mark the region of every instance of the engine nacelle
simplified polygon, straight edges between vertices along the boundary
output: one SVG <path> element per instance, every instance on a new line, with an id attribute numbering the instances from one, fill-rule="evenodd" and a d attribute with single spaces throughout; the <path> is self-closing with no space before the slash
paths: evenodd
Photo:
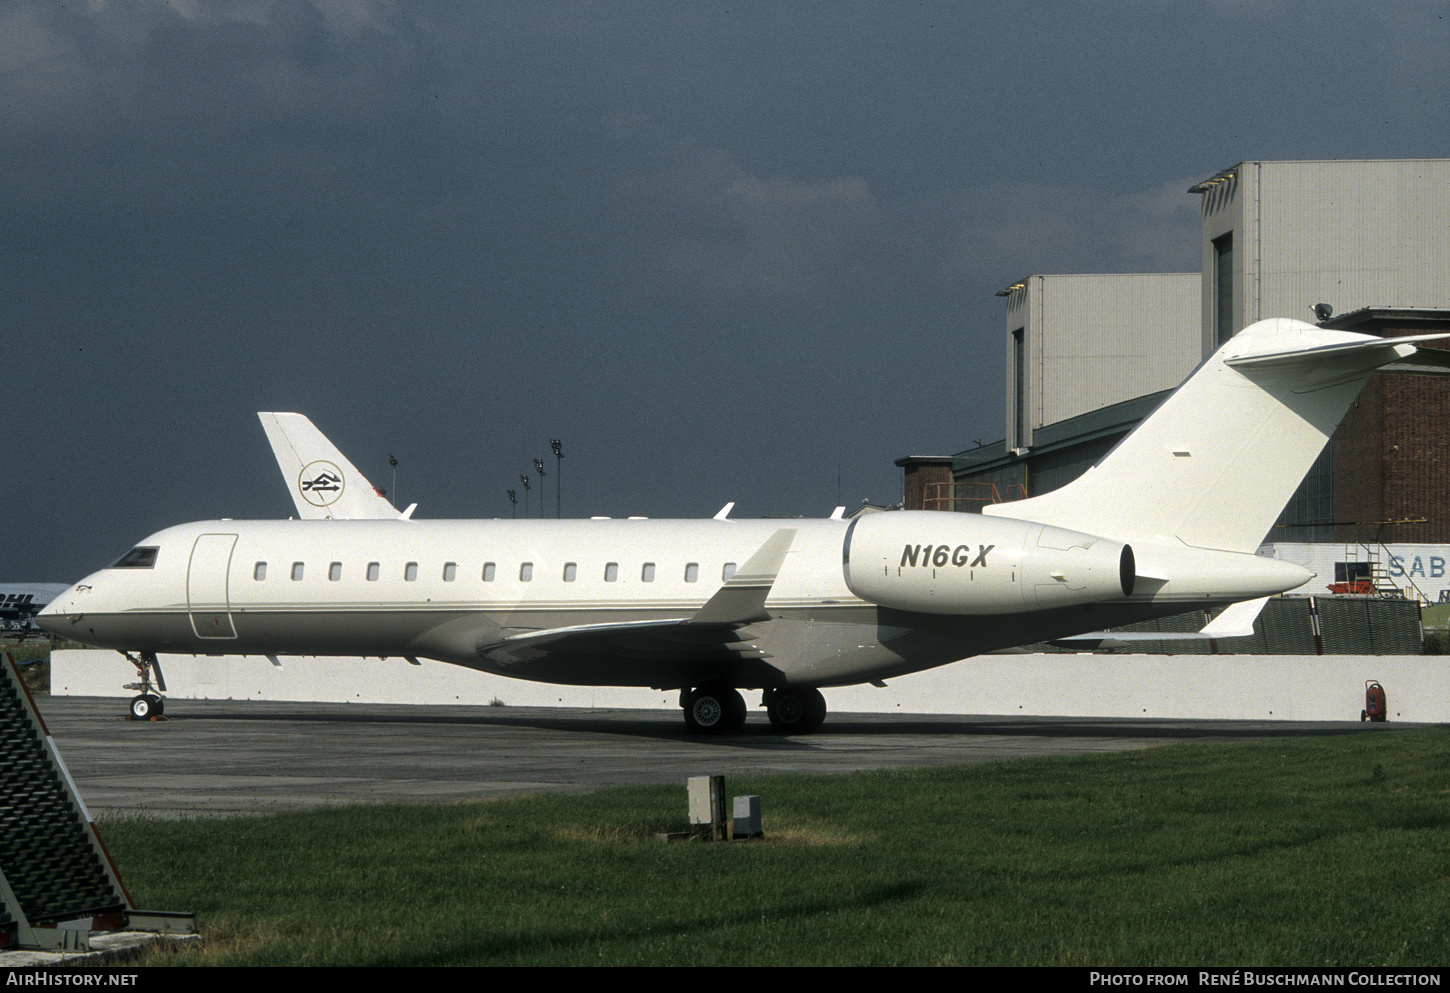
<path id="1" fill-rule="evenodd" d="M 847 531 L 843 553 L 845 583 L 855 595 L 881 606 L 924 613 L 969 615 L 1023 612 L 1122 599 L 1132 594 L 1135 576 L 1134 552 L 1124 543 L 1041 524 L 972 514 L 923 511 L 871 513 L 855 520 Z"/>

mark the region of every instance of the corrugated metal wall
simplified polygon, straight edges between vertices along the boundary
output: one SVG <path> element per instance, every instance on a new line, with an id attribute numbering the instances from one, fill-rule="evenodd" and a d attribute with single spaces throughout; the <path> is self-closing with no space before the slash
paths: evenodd
<path id="1" fill-rule="evenodd" d="M 1247 161 L 1236 166 L 1234 179 L 1204 192 L 1202 248 L 1205 274 L 1212 273 L 1212 240 L 1232 231 L 1234 242 L 1233 313 L 1236 330 L 1261 319 L 1284 316 L 1312 322 L 1311 305 L 1325 301 L 1339 314 L 1370 306 L 1450 307 L 1450 159 L 1411 159 L 1407 160 Z M 1203 288 L 1201 329 L 1204 342 L 1211 341 L 1215 309 L 1210 277 Z"/>
<path id="2" fill-rule="evenodd" d="M 1006 438 L 1014 439 L 1015 384 L 1013 374 L 1013 331 L 1025 328 L 1028 423 L 1033 429 L 1125 400 L 1177 386 L 1202 359 L 1199 345 L 1200 273 L 1179 274 L 1032 275 L 1009 299 L 1006 316 L 1008 374 Z"/>

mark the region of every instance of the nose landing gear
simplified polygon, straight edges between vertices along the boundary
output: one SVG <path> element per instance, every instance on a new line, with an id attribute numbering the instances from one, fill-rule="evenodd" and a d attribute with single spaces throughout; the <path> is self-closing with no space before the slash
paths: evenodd
<path id="1" fill-rule="evenodd" d="M 125 684 L 123 688 L 141 691 L 130 702 L 129 710 L 130 720 L 148 720 L 162 716 L 164 712 L 164 699 L 155 691 L 166 692 L 164 676 L 159 665 L 159 660 L 154 652 L 141 652 L 139 658 L 125 651 L 121 652 L 135 667 L 140 677 L 139 682 Z M 154 669 L 156 683 L 154 688 L 151 674 Z"/>

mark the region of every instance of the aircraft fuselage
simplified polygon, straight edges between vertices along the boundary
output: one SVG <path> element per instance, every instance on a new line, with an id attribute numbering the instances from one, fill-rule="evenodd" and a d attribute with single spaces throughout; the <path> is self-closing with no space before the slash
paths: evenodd
<path id="1" fill-rule="evenodd" d="M 211 521 L 173 527 L 149 537 L 115 565 L 91 576 L 52 603 L 45 621 L 51 631 L 99 647 L 164 653 L 424 657 L 520 678 L 575 684 L 685 687 L 717 679 L 741 687 L 847 685 L 928 668 L 986 651 L 1223 602 L 1231 597 L 1124 595 L 1123 545 L 1112 543 L 1083 569 L 1081 596 L 1072 597 L 1061 551 L 1040 577 L 1031 571 L 1038 544 L 1066 545 L 1061 532 L 1031 523 L 954 514 L 899 513 L 850 520 L 675 521 Z M 691 623 L 702 607 L 783 526 L 795 533 L 758 619 L 731 625 Z M 932 612 L 937 601 L 986 604 L 977 616 Z M 868 600 L 852 591 L 892 583 Z"/>

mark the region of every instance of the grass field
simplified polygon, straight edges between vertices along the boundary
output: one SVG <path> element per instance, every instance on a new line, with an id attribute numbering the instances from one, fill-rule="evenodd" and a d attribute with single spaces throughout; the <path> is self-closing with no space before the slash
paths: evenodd
<path id="1" fill-rule="evenodd" d="M 723 844 L 658 842 L 653 833 L 683 826 L 684 784 L 443 806 L 365 806 L 256 818 L 183 822 L 112 820 L 101 827 L 135 900 L 145 908 L 195 910 L 207 940 L 205 950 L 157 956 L 154 964 L 477 965 L 495 964 L 862 965 L 931 964 L 1064 965 L 1444 965 L 1450 958 L 1450 730 L 1377 728 L 1367 733 L 1219 746 L 1184 745 L 1099 756 L 825 777 L 730 779 L 730 794 L 761 794 L 768 841 Z"/>

